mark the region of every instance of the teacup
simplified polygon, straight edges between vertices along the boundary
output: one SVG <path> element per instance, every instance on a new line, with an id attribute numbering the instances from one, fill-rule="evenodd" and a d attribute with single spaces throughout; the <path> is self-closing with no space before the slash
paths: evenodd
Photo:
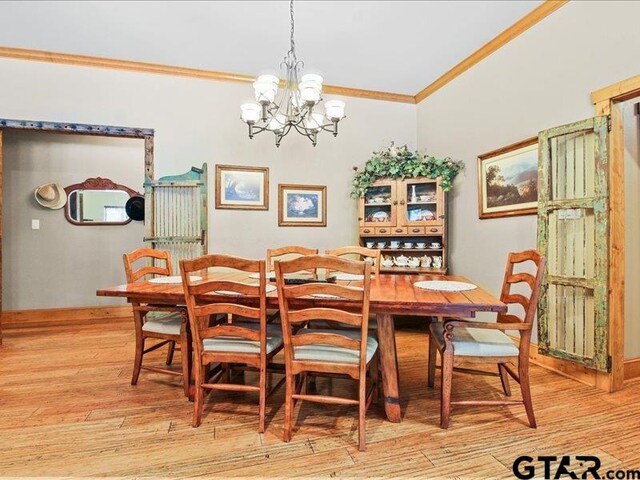
<path id="1" fill-rule="evenodd" d="M 395 249 L 399 248 L 400 244 L 400 242 L 398 241 L 391 241 L 390 243 L 390 247 Z"/>
<path id="2" fill-rule="evenodd" d="M 411 242 L 404 242 L 403 246 L 408 249 L 413 248 L 413 243 Z"/>
<path id="3" fill-rule="evenodd" d="M 385 248 L 386 244 L 386 242 L 378 242 L 377 245 L 378 248 L 381 249 Z"/>
<path id="4" fill-rule="evenodd" d="M 366 242 L 366 247 L 372 249 L 370 248 L 374 248 L 375 244 L 375 242 Z"/>
<path id="5" fill-rule="evenodd" d="M 431 248 L 440 248 L 441 244 L 438 242 L 432 242 L 430 245 Z"/>
<path id="6" fill-rule="evenodd" d="M 424 249 L 426 247 L 426 243 L 424 242 L 419 242 L 415 244 L 418 249 Z"/>
<path id="7" fill-rule="evenodd" d="M 420 195 L 419 198 L 421 202 L 428 202 L 431 197 L 428 195 Z"/>

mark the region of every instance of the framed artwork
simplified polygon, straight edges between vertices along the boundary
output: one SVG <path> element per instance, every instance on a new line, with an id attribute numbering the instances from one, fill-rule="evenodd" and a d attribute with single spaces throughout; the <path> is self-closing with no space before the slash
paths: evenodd
<path id="1" fill-rule="evenodd" d="M 538 186 L 538 138 L 534 137 L 478 156 L 478 180 L 479 218 L 483 219 L 510 216 L 537 214 Z"/>
<path id="2" fill-rule="evenodd" d="M 322 227 L 326 226 L 326 186 L 311 185 L 279 184 L 279 199 L 278 226 L 315 226 Z"/>
<path id="3" fill-rule="evenodd" d="M 228 165 L 216 165 L 216 209 L 266 210 L 269 208 L 269 170 L 265 167 L 252 167 Z"/>

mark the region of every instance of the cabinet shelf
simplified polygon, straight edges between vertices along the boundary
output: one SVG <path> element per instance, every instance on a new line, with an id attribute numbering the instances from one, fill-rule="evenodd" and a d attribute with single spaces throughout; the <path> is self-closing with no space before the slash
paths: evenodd
<path id="1" fill-rule="evenodd" d="M 380 266 L 380 273 L 405 273 L 422 274 L 426 274 L 445 275 L 447 272 L 446 268 L 439 268 L 439 269 L 428 267 L 399 267 L 395 266 L 391 267 L 386 267 Z"/>
<path id="2" fill-rule="evenodd" d="M 417 177 L 409 179 L 399 179 L 385 178 L 375 181 L 368 190 L 367 197 L 358 199 L 359 227 L 359 243 L 364 246 L 369 242 L 387 241 L 387 247 L 379 249 L 385 256 L 396 257 L 403 255 L 412 257 L 425 256 L 442 256 L 443 266 L 439 269 L 416 267 L 382 267 L 381 271 L 392 273 L 420 273 L 443 274 L 447 272 L 447 259 L 448 247 L 446 221 L 446 197 L 441 187 L 440 179 Z M 421 242 L 426 244 L 425 248 L 402 248 L 403 242 Z M 376 217 L 385 216 L 384 222 L 372 222 L 372 216 L 377 210 L 384 211 Z M 389 244 L 391 240 L 400 242 L 399 248 L 391 248 Z M 427 215 L 433 216 L 432 220 L 412 220 L 418 217 L 422 218 Z M 436 248 L 428 247 L 435 240 L 442 246 Z M 425 215 L 417 213 L 421 209 Z"/>

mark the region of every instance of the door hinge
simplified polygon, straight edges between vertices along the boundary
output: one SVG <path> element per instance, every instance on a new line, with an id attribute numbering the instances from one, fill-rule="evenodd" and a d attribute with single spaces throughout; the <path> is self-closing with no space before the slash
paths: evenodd
<path id="1" fill-rule="evenodd" d="M 609 113 L 609 115 L 607 115 L 607 128 L 608 132 L 610 132 L 612 128 L 612 117 Z"/>

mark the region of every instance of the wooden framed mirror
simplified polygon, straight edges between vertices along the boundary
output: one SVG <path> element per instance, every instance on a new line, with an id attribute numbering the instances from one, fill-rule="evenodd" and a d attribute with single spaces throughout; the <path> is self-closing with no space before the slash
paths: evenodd
<path id="1" fill-rule="evenodd" d="M 134 189 L 115 183 L 111 179 L 97 177 L 88 179 L 81 183 L 71 185 L 65 188 L 68 200 L 64 209 L 66 220 L 73 224 L 81 226 L 98 225 L 125 225 L 131 222 L 125 211 L 126 202 L 133 196 L 138 194 Z"/>

